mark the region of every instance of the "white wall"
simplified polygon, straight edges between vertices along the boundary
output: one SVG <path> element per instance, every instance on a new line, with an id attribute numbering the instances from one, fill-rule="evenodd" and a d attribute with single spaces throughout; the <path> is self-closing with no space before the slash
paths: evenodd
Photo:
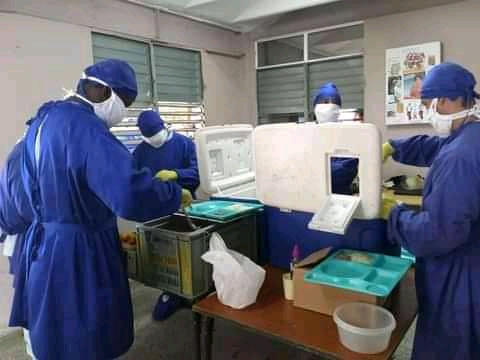
<path id="1" fill-rule="evenodd" d="M 239 50 L 237 39 L 242 36 L 226 30 L 195 22 L 179 17 L 163 13 L 157 15 L 155 11 L 148 8 L 118 0 L 45 0 L 41 1 L 21 0 L 1 0 L 0 5 L 0 11 L 7 11 L 49 19 L 66 23 L 79 25 L 128 35 L 168 42 L 174 44 L 193 47 L 198 49 L 209 48 L 228 50 Z"/>
<path id="2" fill-rule="evenodd" d="M 247 90 L 245 82 L 235 82 L 231 79 L 243 78 L 245 58 L 240 59 L 214 54 L 204 53 L 202 59 L 204 67 L 204 77 L 209 80 L 206 85 L 205 101 L 206 113 L 209 125 L 220 125 L 234 121 L 238 123 L 249 122 L 249 110 L 246 102 L 241 100 Z"/>
<path id="3" fill-rule="evenodd" d="M 5 156 L 25 129 L 25 121 L 34 114 L 41 103 L 51 99 L 59 99 L 62 95 L 62 87 L 72 88 L 84 67 L 92 60 L 90 34 L 87 28 L 18 15 L 0 13 L 0 33 L 4 34 L 0 38 L 0 81 L 3 85 L 0 91 L 2 102 L 3 121 L 0 139 L 0 159 L 2 163 Z"/>

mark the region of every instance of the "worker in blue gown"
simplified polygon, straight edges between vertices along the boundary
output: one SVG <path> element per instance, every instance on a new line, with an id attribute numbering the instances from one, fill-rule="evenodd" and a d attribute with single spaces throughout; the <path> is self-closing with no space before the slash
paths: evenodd
<path id="1" fill-rule="evenodd" d="M 21 139 L 14 147 L 8 156 L 6 161 L 0 173 L 0 182 L 8 185 L 8 187 L 0 187 L 0 202 L 2 206 L 0 209 L 0 230 L 7 236 L 5 240 L 5 246 L 8 246 L 8 253 L 3 254 L 9 257 L 10 268 L 9 270 L 10 274 L 15 275 L 18 262 L 19 254 L 21 251 L 23 234 L 31 223 L 33 215 L 31 213 L 25 196 L 11 196 L 17 192 L 24 194 L 23 184 L 20 171 L 21 167 L 20 159 L 23 148 L 23 142 Z M 18 221 L 14 223 L 7 223 L 7 218 L 14 218 Z"/>
<path id="2" fill-rule="evenodd" d="M 458 64 L 442 63 L 432 68 L 425 77 L 421 91 L 421 100 L 428 110 L 428 117 L 441 136 L 418 135 L 405 139 L 391 140 L 383 145 L 383 160 L 392 156 L 394 160 L 404 164 L 422 167 L 430 167 L 423 192 L 423 204 L 420 212 L 413 211 L 404 206 L 388 203 L 389 210 L 384 212 L 388 221 L 389 240 L 402 246 L 416 257 L 416 285 L 419 308 L 413 355 L 414 360 L 444 359 L 453 360 L 469 360 L 480 359 L 480 165 L 480 109 L 475 100 L 480 97 L 474 90 L 476 81 L 472 73 Z"/>
<path id="3" fill-rule="evenodd" d="M 3 254 L 9 257 L 10 268 L 8 272 L 15 277 L 16 269 L 24 243 L 24 234 L 33 220 L 33 213 L 26 198 L 21 175 L 21 158 L 24 142 L 23 136 L 17 142 L 9 154 L 0 172 L 0 184 L 6 184 L 0 188 L 0 202 L 3 206 L 0 207 L 0 233 L 2 232 L 6 235 L 5 242 L 11 240 L 11 245 L 8 254 Z M 5 221 L 8 219 L 17 219 L 17 223 L 9 224 Z M 26 125 L 29 126 L 32 120 L 29 120 Z"/>
<path id="4" fill-rule="evenodd" d="M 319 123 L 338 122 L 340 111 L 342 104 L 341 95 L 336 85 L 331 82 L 327 82 L 320 87 L 315 95 L 313 103 L 316 120 Z M 358 159 L 354 158 L 331 158 L 331 171 L 332 177 L 331 181 L 332 185 L 332 193 L 351 195 L 352 193 L 352 183 L 358 173 Z"/>
<path id="5" fill-rule="evenodd" d="M 140 113 L 138 120 L 138 126 L 144 140 L 136 148 L 133 153 L 137 166 L 149 168 L 161 181 L 175 181 L 183 188 L 188 190 L 194 195 L 196 190 L 199 185 L 199 176 L 195 145 L 191 139 L 179 133 L 167 129 L 163 120 L 157 112 L 150 110 Z M 153 318 L 158 321 L 165 320 L 177 311 L 184 303 L 181 298 L 173 294 L 165 292 L 159 298 L 153 312 Z"/>
<path id="6" fill-rule="evenodd" d="M 197 161 L 196 151 L 194 142 L 188 137 L 166 128 L 164 121 L 157 112 L 150 110 L 141 113 L 138 119 L 138 126 L 142 135 L 143 140 L 134 150 L 133 155 L 139 166 L 151 169 L 161 181 L 176 181 L 182 188 L 187 189 L 194 195 L 195 192 L 199 185 L 199 175 Z"/>
<path id="7" fill-rule="evenodd" d="M 140 221 L 171 214 L 181 206 L 189 206 L 192 196 L 175 183 L 158 181 L 149 169 L 138 170 L 130 153 L 109 131 L 110 127 L 120 122 L 137 96 L 136 72 L 124 61 L 107 59 L 86 68 L 74 94 L 65 100 L 52 102 L 43 105 L 31 122 L 25 137 L 21 157 L 21 175 L 26 198 L 33 215 L 32 223 L 26 231 L 24 249 L 16 270 L 15 288 L 10 325 L 24 327 L 30 331 L 33 354 L 38 360 L 102 360 L 113 359 L 125 353 L 133 343 L 133 315 L 128 280 L 123 264 L 116 217 Z M 19 220 L 18 214 L 7 214 L 4 222 L 6 227 L 14 226 Z M 1 181 L 2 192 L 8 188 L 8 183 Z M 12 194 L 15 200 L 24 194 Z M 0 203 L 0 214 L 5 205 Z"/>
<path id="8" fill-rule="evenodd" d="M 9 271 L 13 276 L 13 285 L 15 288 L 17 268 L 24 246 L 24 234 L 32 222 L 33 216 L 24 191 L 21 175 L 21 157 L 23 149 L 23 140 L 20 140 L 14 147 L 7 159 L 0 173 L 0 183 L 9 185 L 7 187 L 1 186 L 0 189 L 0 219 L 0 229 L 7 235 L 6 240 L 9 244 L 3 244 L 10 249 L 3 253 L 9 257 L 10 267 Z M 24 329 L 24 337 L 26 345 L 26 351 L 29 356 L 33 357 L 28 330 Z M 16 221 L 11 223 L 7 223 L 7 219 L 16 219 Z M 19 196 L 11 196 L 14 194 L 22 194 Z"/>

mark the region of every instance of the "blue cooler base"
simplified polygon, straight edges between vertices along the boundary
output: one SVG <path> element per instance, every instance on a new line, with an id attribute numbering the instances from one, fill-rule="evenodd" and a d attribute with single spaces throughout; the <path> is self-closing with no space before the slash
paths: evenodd
<path id="1" fill-rule="evenodd" d="M 334 250 L 342 248 L 367 251 L 396 256 L 400 256 L 400 247 L 391 245 L 387 241 L 387 226 L 386 221 L 380 219 L 370 220 L 353 220 L 345 235 L 341 235 L 310 230 L 307 226 L 313 214 L 295 211 L 285 212 L 277 208 L 265 206 L 264 213 L 265 238 L 269 262 L 274 266 L 286 269 L 290 267 L 292 251 L 295 244 L 299 246 L 301 259 L 323 248 L 330 247 Z"/>

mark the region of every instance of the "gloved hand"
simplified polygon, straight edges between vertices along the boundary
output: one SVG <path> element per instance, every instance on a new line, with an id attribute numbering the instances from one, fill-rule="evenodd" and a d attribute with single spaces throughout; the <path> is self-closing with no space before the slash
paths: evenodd
<path id="1" fill-rule="evenodd" d="M 178 179 L 178 175 L 175 171 L 167 170 L 160 170 L 154 177 L 162 181 L 175 181 Z"/>
<path id="2" fill-rule="evenodd" d="M 189 190 L 183 189 L 182 188 L 181 199 L 181 209 L 183 209 L 187 208 L 192 204 L 193 200 L 192 194 L 191 194 Z"/>
<path id="3" fill-rule="evenodd" d="M 384 194 L 382 197 L 382 201 L 381 218 L 385 220 L 388 220 L 390 214 L 393 208 L 397 206 L 399 203 L 392 197 Z"/>
<path id="4" fill-rule="evenodd" d="M 393 147 L 389 142 L 385 142 L 382 146 L 382 161 L 384 162 L 389 158 L 395 153 L 395 149 Z"/>

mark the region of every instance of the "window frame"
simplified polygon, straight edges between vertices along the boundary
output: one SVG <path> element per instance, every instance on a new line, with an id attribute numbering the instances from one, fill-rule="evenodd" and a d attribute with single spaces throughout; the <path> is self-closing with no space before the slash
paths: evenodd
<path id="1" fill-rule="evenodd" d="M 304 65 L 304 81 L 305 87 L 304 91 L 305 101 L 303 117 L 298 113 L 298 120 L 306 121 L 311 119 L 312 115 L 310 109 L 310 103 L 313 95 L 309 87 L 310 80 L 309 65 L 318 63 L 349 59 L 360 58 L 364 59 L 364 51 L 345 54 L 341 55 L 310 59 L 309 36 L 312 34 L 336 30 L 361 25 L 365 32 L 365 21 L 355 21 L 343 24 L 313 29 L 306 31 L 283 34 L 278 36 L 267 37 L 258 39 L 254 41 L 255 70 L 258 78 L 258 72 L 264 70 L 290 67 L 293 66 Z M 303 46 L 304 60 L 272 65 L 259 66 L 259 54 L 258 45 L 265 42 L 302 36 L 304 40 Z M 269 123 L 262 120 L 266 117 L 260 115 L 260 106 L 258 88 L 258 84 L 256 88 L 257 110 L 257 124 Z M 283 115 L 287 116 L 289 114 L 269 114 L 273 117 Z M 358 109 L 363 109 L 363 105 L 362 107 Z"/>
<path id="2" fill-rule="evenodd" d="M 93 30 L 90 32 L 91 38 L 92 57 L 95 61 L 94 46 L 94 39 L 95 34 L 105 37 L 109 37 L 127 41 L 134 41 L 148 45 L 147 62 L 150 66 L 150 80 L 151 102 L 142 102 L 138 104 L 134 103 L 132 108 L 127 108 L 128 115 L 120 124 L 113 126 L 110 130 L 130 151 L 143 140 L 136 123 L 131 120 L 136 119 L 141 112 L 147 110 L 154 110 L 163 116 L 159 109 L 163 106 L 170 105 L 171 108 L 183 108 L 199 109 L 201 110 L 193 113 L 201 118 L 197 121 L 188 121 L 188 119 L 175 121 L 168 120 L 173 114 L 166 114 L 165 124 L 172 129 L 189 123 L 193 126 L 186 131 L 181 129 L 176 131 L 189 137 L 193 137 L 196 130 L 206 126 L 206 114 L 204 104 L 205 101 L 203 71 L 202 50 L 170 44 L 166 44 L 152 39 L 143 39 L 104 32 L 102 31 Z M 198 53 L 199 60 L 200 98 L 200 102 L 182 102 L 162 101 L 157 94 L 156 80 L 155 47 L 162 47 L 194 52 Z M 191 114 L 179 111 L 179 113 L 187 117 L 192 116 Z"/>
<path id="3" fill-rule="evenodd" d="M 309 59 L 309 35 L 316 33 L 324 32 L 361 25 L 365 25 L 365 21 L 356 21 L 339 25 L 324 27 L 306 31 L 285 34 L 277 36 L 262 38 L 255 40 L 254 44 L 255 56 L 255 62 L 256 70 L 261 70 L 280 67 L 310 63 L 335 60 L 353 57 L 364 56 L 364 51 L 360 52 L 342 55 L 321 58 L 319 59 Z M 300 61 L 271 65 L 259 66 L 258 45 L 260 43 L 302 36 L 303 34 L 304 40 L 303 50 L 304 54 L 304 59 Z"/>

